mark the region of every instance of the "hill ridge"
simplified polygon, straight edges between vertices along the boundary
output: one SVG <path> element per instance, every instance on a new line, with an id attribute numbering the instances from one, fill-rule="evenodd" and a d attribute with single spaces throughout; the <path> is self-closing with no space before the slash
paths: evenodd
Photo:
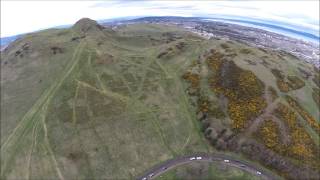
<path id="1" fill-rule="evenodd" d="M 101 30 L 105 29 L 104 27 L 97 23 L 98 22 L 89 18 L 83 18 L 79 20 L 72 26 L 72 28 L 73 30 L 80 33 L 86 34 L 90 32 L 103 31 Z"/>

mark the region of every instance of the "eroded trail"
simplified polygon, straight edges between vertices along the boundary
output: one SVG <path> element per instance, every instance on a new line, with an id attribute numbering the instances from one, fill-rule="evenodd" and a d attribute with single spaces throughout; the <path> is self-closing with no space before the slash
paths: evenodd
<path id="1" fill-rule="evenodd" d="M 268 87 L 265 87 L 264 97 L 267 103 L 267 107 L 263 110 L 263 113 L 253 120 L 252 124 L 250 125 L 248 129 L 245 133 L 246 136 L 249 136 L 258 130 L 259 128 L 265 120 L 271 120 L 275 122 L 278 126 L 280 130 L 279 134 L 280 132 L 281 139 L 284 144 L 288 144 L 290 143 L 290 139 L 288 135 L 288 130 L 284 123 L 278 118 L 272 114 L 275 109 L 280 101 L 280 99 L 278 96 L 276 99 L 272 100 L 272 96 L 268 90 Z"/>
<path id="2" fill-rule="evenodd" d="M 50 153 L 53 161 L 55 162 L 50 146 L 50 143 L 48 139 L 46 126 L 45 121 L 47 112 L 47 108 L 51 100 L 56 92 L 61 86 L 66 79 L 71 73 L 80 60 L 80 55 L 82 52 L 85 45 L 85 42 L 80 42 L 78 46 L 75 48 L 73 56 L 68 64 L 65 68 L 64 72 L 61 73 L 61 77 L 45 91 L 37 101 L 27 113 L 23 117 L 20 122 L 10 135 L 4 142 L 1 146 L 1 177 L 5 177 L 7 171 L 10 171 L 10 166 L 15 162 L 14 160 L 21 151 L 24 151 L 28 148 L 23 148 L 25 144 L 29 142 L 29 136 L 32 136 L 30 156 L 28 162 L 30 163 L 34 147 L 34 142 L 39 133 L 44 133 L 43 142 L 37 141 L 38 146 L 42 144 L 47 148 L 46 150 Z M 53 163 L 57 170 L 57 174 L 60 179 L 64 179 L 56 163 Z M 29 177 L 29 172 L 27 171 L 26 177 Z M 41 126 L 37 127 L 39 123 L 43 125 Z"/>

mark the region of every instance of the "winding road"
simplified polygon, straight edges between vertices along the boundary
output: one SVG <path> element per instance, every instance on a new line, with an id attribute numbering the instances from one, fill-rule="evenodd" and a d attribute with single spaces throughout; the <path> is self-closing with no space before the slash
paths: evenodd
<path id="1" fill-rule="evenodd" d="M 196 161 L 201 162 L 201 161 L 206 162 L 218 162 L 223 163 L 227 165 L 241 169 L 250 173 L 255 174 L 263 179 L 270 179 L 272 180 L 281 179 L 281 178 L 268 171 L 261 169 L 256 168 L 255 166 L 247 162 L 244 162 L 240 160 L 238 160 L 233 157 L 225 155 L 219 154 L 202 154 L 198 153 L 200 154 L 193 154 L 191 155 L 178 157 L 174 159 L 169 160 L 163 163 L 157 165 L 152 168 L 144 173 L 144 174 L 137 178 L 139 180 L 148 180 L 153 179 L 169 170 L 181 165 L 189 163 Z"/>

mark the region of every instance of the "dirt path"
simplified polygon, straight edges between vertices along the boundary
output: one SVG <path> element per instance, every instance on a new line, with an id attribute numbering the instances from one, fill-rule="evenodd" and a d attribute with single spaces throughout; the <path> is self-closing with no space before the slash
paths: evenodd
<path id="1" fill-rule="evenodd" d="M 48 106 L 56 91 L 60 88 L 62 84 L 65 80 L 72 72 L 80 60 L 80 56 L 85 46 L 84 42 L 80 42 L 78 46 L 75 49 L 71 59 L 64 70 L 61 75 L 49 88 L 44 91 L 40 97 L 36 102 L 22 118 L 19 123 L 14 129 L 7 139 L 3 143 L 1 146 L 1 157 L 6 157 L 1 159 L 1 177 L 4 177 L 7 172 L 10 168 L 10 164 L 14 163 L 14 159 L 21 151 L 25 150 L 23 146 L 23 142 L 27 140 L 28 137 L 32 136 L 33 129 L 38 123 L 44 123 L 42 128 L 46 133 L 45 119 L 46 109 Z M 45 141 L 38 144 L 43 144 L 50 154 L 50 145 L 45 136 Z M 59 169 L 56 169 L 57 174 L 60 179 L 64 179 Z M 54 166 L 57 167 L 57 165 L 54 161 L 52 156 L 51 156 Z M 26 176 L 29 176 L 29 172 L 27 172 Z M 35 147 L 30 146 L 34 149 Z"/>
<path id="2" fill-rule="evenodd" d="M 268 90 L 268 89 L 267 85 L 265 88 L 265 92 L 263 96 L 265 99 L 267 103 L 267 107 L 263 110 L 263 113 L 254 120 L 245 133 L 246 136 L 250 136 L 253 133 L 257 131 L 261 123 L 268 119 L 273 121 L 278 124 L 281 140 L 284 144 L 288 144 L 290 143 L 290 139 L 288 135 L 288 130 L 284 123 L 282 121 L 272 114 L 280 100 L 280 98 L 276 98 L 273 102 L 272 100 L 272 96 Z"/>

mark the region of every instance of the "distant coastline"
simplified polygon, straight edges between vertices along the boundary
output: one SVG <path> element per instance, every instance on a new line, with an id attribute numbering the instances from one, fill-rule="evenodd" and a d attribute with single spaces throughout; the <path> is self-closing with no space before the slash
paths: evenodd
<path id="1" fill-rule="evenodd" d="M 226 22 L 240 25 L 247 26 L 251 27 L 258 28 L 272 32 L 280 34 L 298 39 L 300 39 L 308 41 L 315 43 L 319 43 L 319 41 L 320 37 L 310 33 L 308 33 L 301 31 L 285 27 L 283 27 L 279 25 L 258 22 L 246 20 L 233 19 L 225 18 L 204 18 L 203 20 L 215 21 Z"/>
<path id="2" fill-rule="evenodd" d="M 310 42 L 317 44 L 319 46 L 320 41 L 320 37 L 313 34 L 301 31 L 286 27 L 284 27 L 275 23 L 276 24 L 270 24 L 269 20 L 268 23 L 264 23 L 255 21 L 238 19 L 225 18 L 221 17 L 196 17 L 203 20 L 213 21 L 217 21 L 236 24 L 251 27 L 257 28 L 261 29 L 280 34 L 298 39 L 304 40 Z M 18 34 L 20 35 L 16 35 L 7 37 L 1 37 L 1 49 L 2 49 L 6 46 L 20 37 L 24 35 L 22 34 Z M 103 20 L 99 20 L 97 21 L 102 23 L 106 22 L 119 21 L 124 20 L 122 21 L 137 19 L 142 18 L 140 17 L 128 17 L 126 18 L 118 18 Z M 70 26 L 71 25 L 59 25 L 52 28 L 66 28 Z"/>

